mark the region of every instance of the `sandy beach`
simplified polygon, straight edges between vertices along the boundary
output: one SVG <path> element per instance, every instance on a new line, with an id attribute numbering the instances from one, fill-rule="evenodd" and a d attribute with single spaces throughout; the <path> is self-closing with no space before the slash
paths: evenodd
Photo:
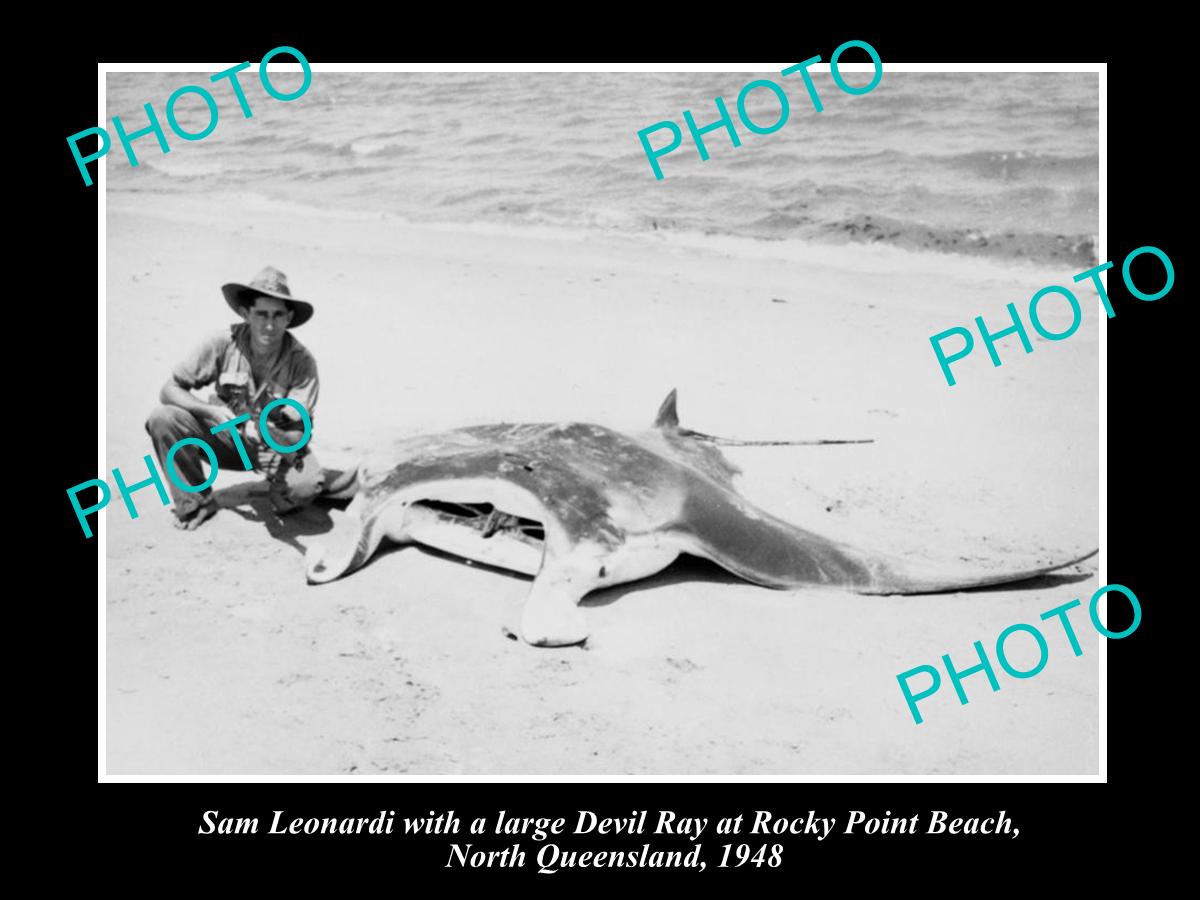
<path id="1" fill-rule="evenodd" d="M 1085 321 L 1067 341 L 1001 342 L 1002 368 L 993 368 L 983 348 L 954 368 L 959 384 L 945 385 L 928 336 L 981 315 L 1000 329 L 1008 301 L 1024 311 L 1038 287 L 1068 283 L 1079 268 L 935 254 L 861 244 L 838 246 L 644 234 L 415 226 L 384 214 L 319 212 L 215 194 L 187 199 L 132 192 L 107 196 L 106 465 L 138 477 L 150 444 L 142 425 L 173 365 L 202 337 L 232 320 L 218 287 L 273 264 L 317 313 L 295 336 L 315 354 L 322 377 L 313 448 L 325 465 L 345 465 L 404 436 L 493 421 L 588 421 L 631 432 L 648 427 L 666 392 L 677 387 L 682 425 L 742 439 L 873 438 L 866 446 L 729 448 L 744 496 L 778 516 L 821 534 L 890 553 L 990 567 L 1065 560 L 1098 546 L 1098 340 L 1103 323 L 1094 294 L 1080 289 Z M 772 591 L 744 583 L 707 562 L 684 560 L 659 576 L 594 594 L 585 603 L 592 634 L 585 648 L 537 649 L 505 639 L 501 630 L 530 583 L 412 547 L 384 549 L 362 570 L 323 587 L 305 584 L 303 554 L 343 513 L 327 504 L 277 520 L 256 477 L 223 472 L 216 484 L 222 512 L 195 533 L 178 532 L 151 489 L 135 495 L 141 516 L 131 521 L 117 498 L 100 519 L 105 541 L 106 754 L 109 774 L 763 775 L 1093 774 L 1098 771 L 1099 638 L 1080 609 L 1073 616 L 1085 653 L 1075 658 L 1056 623 L 1045 624 L 1050 661 L 1036 677 L 1018 681 L 1002 673 L 996 694 L 980 674 L 964 681 L 971 703 L 961 707 L 947 679 L 914 726 L 895 676 L 948 654 L 963 668 L 974 664 L 973 641 L 993 652 L 1000 631 L 1095 590 L 1097 560 L 1021 585 L 935 596 L 867 597 L 834 590 Z M 1036 658 L 1030 643 L 1014 637 L 1011 660 L 1026 667 Z M 1049 328 L 1066 323 L 1057 304 L 1043 315 Z"/>

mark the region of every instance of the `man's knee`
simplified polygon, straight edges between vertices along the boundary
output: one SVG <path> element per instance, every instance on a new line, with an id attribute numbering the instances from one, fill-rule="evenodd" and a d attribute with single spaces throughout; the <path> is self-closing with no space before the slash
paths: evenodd
<path id="1" fill-rule="evenodd" d="M 172 405 L 160 405 L 151 412 L 145 423 L 145 429 L 152 437 L 169 438 L 177 438 L 199 433 L 203 430 L 196 418 L 190 413 L 181 407 Z"/>

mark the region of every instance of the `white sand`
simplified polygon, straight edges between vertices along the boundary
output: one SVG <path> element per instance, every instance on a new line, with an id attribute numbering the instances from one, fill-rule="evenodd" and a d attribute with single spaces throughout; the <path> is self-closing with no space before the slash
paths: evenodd
<path id="1" fill-rule="evenodd" d="M 150 446 L 142 424 L 173 364 L 204 334 L 232 319 L 217 288 L 271 263 L 289 274 L 294 293 L 317 304 L 316 317 L 296 334 L 315 354 L 323 377 L 314 448 L 328 466 L 407 435 L 483 422 L 581 420 L 632 430 L 646 427 L 667 390 L 678 387 L 683 425 L 740 438 L 874 437 L 877 443 L 855 447 L 731 448 L 746 496 L 775 514 L 822 534 L 894 553 L 991 565 L 1067 558 L 1098 545 L 1098 301 L 1085 291 L 1085 322 L 1072 338 L 1023 353 L 1014 337 L 1001 343 L 1004 366 L 994 370 L 983 349 L 954 368 L 960 384 L 947 388 L 928 344 L 929 335 L 982 315 L 999 329 L 1009 300 L 1023 310 L 1036 288 L 1069 281 L 1072 271 L 910 253 L 885 247 L 800 247 L 750 242 L 418 228 L 387 218 L 261 208 L 229 224 L 227 210 L 248 208 L 243 198 L 188 199 L 186 214 L 165 197 L 108 195 L 107 464 L 133 476 Z M 1081 609 L 1073 614 L 1085 652 L 1075 658 L 1057 624 L 1046 624 L 1050 661 L 1038 676 L 1018 681 L 997 670 L 1002 690 L 992 694 L 982 674 L 966 679 L 970 705 L 960 706 L 947 680 L 915 727 L 895 675 L 948 653 L 963 667 L 973 664 L 973 640 L 992 650 L 1001 630 L 1096 589 L 1095 560 L 1059 576 L 1004 589 L 921 597 L 864 597 L 837 591 L 774 592 L 743 583 L 702 562 L 591 596 L 588 649 L 539 650 L 504 639 L 500 630 L 529 583 L 408 548 L 382 552 L 358 573 L 320 588 L 304 584 L 302 551 L 342 513 L 324 508 L 276 521 L 249 477 L 223 473 L 216 486 L 226 509 L 195 533 L 178 533 L 151 490 L 137 495 L 142 516 L 130 521 L 117 498 L 101 520 L 107 532 L 107 771 L 187 774 L 414 773 L 451 774 L 1084 774 L 1098 771 L 1098 638 Z M 1021 635 L 1009 647 L 1014 663 L 1027 667 L 1033 657 Z"/>

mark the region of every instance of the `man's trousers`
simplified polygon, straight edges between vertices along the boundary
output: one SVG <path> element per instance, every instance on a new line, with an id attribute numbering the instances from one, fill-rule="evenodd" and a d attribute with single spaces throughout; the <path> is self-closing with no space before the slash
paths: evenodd
<path id="1" fill-rule="evenodd" d="M 230 471 L 247 471 L 228 428 L 214 434 L 190 412 L 175 405 L 161 405 L 152 412 L 144 425 L 150 437 L 162 472 L 174 501 L 175 513 L 180 519 L 189 519 L 200 506 L 211 501 L 211 487 L 195 493 L 183 492 L 168 475 L 166 457 L 171 447 L 182 438 L 193 437 L 205 441 L 212 449 L 220 467 Z M 285 513 L 308 503 L 322 491 L 323 474 L 314 454 L 307 452 L 307 446 L 292 454 L 280 454 L 274 458 L 279 464 L 267 473 L 270 501 L 276 512 Z M 179 482 L 197 486 L 208 479 L 201 465 L 211 462 L 200 447 L 190 444 L 179 449 L 173 456 L 172 467 Z M 271 435 L 283 445 L 293 443 L 301 437 L 301 431 L 290 437 L 273 430 Z M 255 455 L 251 446 L 243 441 L 249 460 L 255 465 Z"/>

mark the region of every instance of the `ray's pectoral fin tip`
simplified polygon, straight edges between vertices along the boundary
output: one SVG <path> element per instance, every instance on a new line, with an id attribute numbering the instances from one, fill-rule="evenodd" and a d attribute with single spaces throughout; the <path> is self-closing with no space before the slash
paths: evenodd
<path id="1" fill-rule="evenodd" d="M 1068 560 L 1045 568 L 1045 572 L 1052 572 L 1057 570 L 1079 565 L 1097 556 L 1099 552 L 1099 547 L 1085 553 L 1079 554 Z"/>
<path id="2" fill-rule="evenodd" d="M 319 577 L 325 570 L 325 548 L 320 542 L 313 542 L 308 548 L 305 555 L 306 569 L 306 580 L 311 584 L 320 583 Z"/>

